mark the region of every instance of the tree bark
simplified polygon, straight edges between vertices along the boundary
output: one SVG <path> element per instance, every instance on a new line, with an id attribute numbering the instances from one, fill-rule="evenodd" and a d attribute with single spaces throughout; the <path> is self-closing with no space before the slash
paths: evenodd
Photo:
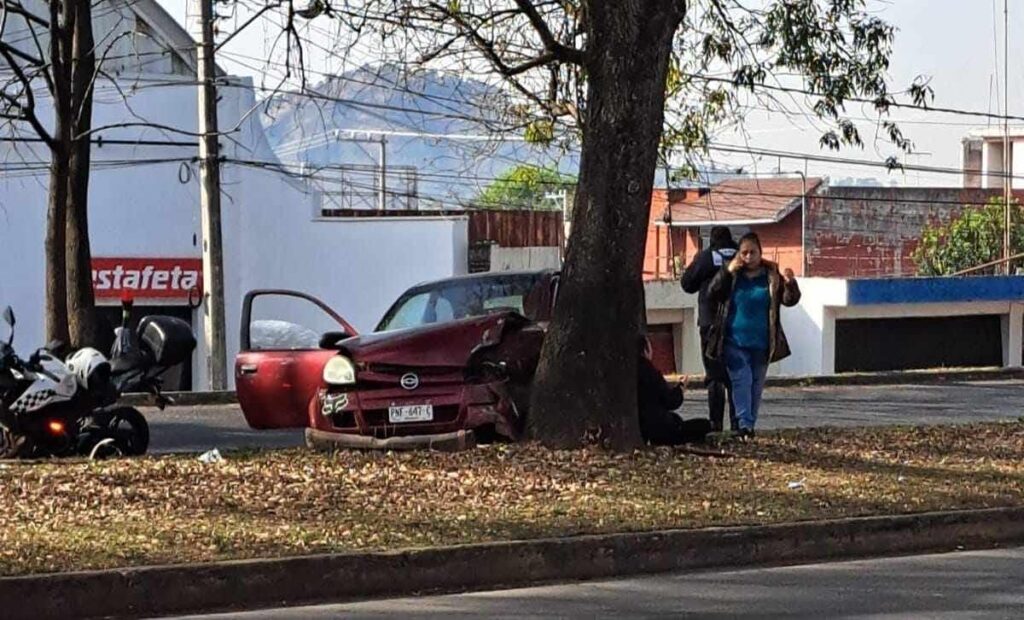
<path id="1" fill-rule="evenodd" d="M 45 243 L 45 328 L 47 341 L 58 340 L 69 342 L 66 284 L 66 200 L 68 174 L 67 159 L 56 149 L 52 148 Z"/>
<path id="2" fill-rule="evenodd" d="M 76 3 L 73 35 L 72 90 L 73 129 L 75 138 L 70 150 L 66 218 L 67 251 L 66 261 L 67 301 L 70 343 L 72 347 L 97 346 L 100 338 L 91 273 L 91 256 L 88 221 L 88 197 L 91 157 L 91 144 L 87 133 L 91 127 L 93 96 L 92 86 L 96 63 L 91 16 L 91 0 L 65 0 Z"/>
<path id="3" fill-rule="evenodd" d="M 73 24 L 74 14 L 68 0 L 54 1 L 49 2 L 50 61 L 54 91 L 54 130 L 50 147 L 51 158 L 45 248 L 46 264 L 45 268 L 46 292 L 45 297 L 46 339 L 69 342 L 66 266 L 67 260 L 66 231 L 66 215 L 68 199 L 69 159 L 73 126 L 71 114 L 71 75 L 70 68 L 71 46 L 70 29 Z"/>
<path id="4" fill-rule="evenodd" d="M 642 327 L 643 297 L 642 266 L 659 142 L 663 128 L 666 82 L 673 37 L 686 10 L 681 0 L 612 0 L 588 3 L 587 72 L 588 90 L 579 182 L 573 210 L 574 227 L 570 236 L 554 316 L 544 344 L 534 386 L 528 424 L 531 436 L 549 447 L 572 448 L 595 443 L 617 450 L 629 450 L 641 444 L 637 412 L 637 382 L 638 340 Z"/>

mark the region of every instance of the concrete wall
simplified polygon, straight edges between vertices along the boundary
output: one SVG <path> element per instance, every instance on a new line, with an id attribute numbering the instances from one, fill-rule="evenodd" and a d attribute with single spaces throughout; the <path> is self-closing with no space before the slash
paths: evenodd
<path id="1" fill-rule="evenodd" d="M 508 248 L 494 246 L 491 250 L 491 271 L 508 271 L 546 269 L 561 269 L 561 249 L 557 247 L 530 247 Z"/>
<path id="2" fill-rule="evenodd" d="M 911 257 L 925 228 L 936 223 L 945 222 L 959 214 L 965 205 L 982 205 L 999 192 L 991 190 L 952 188 L 908 188 L 831 187 L 810 198 L 807 222 L 807 249 L 808 275 L 820 277 L 896 277 L 917 275 L 916 267 Z M 1024 193 L 1017 193 L 1018 199 L 1024 198 Z"/>

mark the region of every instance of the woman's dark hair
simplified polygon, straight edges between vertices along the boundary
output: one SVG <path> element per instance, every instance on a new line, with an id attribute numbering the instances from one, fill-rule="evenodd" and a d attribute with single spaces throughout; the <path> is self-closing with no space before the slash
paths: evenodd
<path id="1" fill-rule="evenodd" d="M 749 232 L 741 237 L 738 243 L 738 247 L 742 245 L 744 241 L 748 241 L 753 243 L 758 247 L 759 252 L 763 253 L 763 249 L 758 235 L 753 232 Z"/>

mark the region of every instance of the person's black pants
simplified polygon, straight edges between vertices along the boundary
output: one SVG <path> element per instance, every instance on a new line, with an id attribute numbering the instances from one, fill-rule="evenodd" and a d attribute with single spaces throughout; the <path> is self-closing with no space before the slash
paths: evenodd
<path id="1" fill-rule="evenodd" d="M 714 431 L 723 431 L 724 414 L 727 403 L 729 410 L 730 428 L 734 431 L 738 430 L 738 423 L 736 419 L 735 410 L 731 397 L 731 388 L 728 373 L 723 361 L 710 358 L 706 355 L 707 347 L 707 340 L 710 326 L 700 326 L 700 332 L 702 357 L 705 370 L 705 383 L 708 393 L 709 419 Z"/>

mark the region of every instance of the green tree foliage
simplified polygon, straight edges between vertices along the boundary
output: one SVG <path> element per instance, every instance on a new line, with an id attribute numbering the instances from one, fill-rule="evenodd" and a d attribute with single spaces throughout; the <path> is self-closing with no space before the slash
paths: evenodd
<path id="1" fill-rule="evenodd" d="M 997 198 L 990 200 L 984 207 L 968 207 L 957 217 L 944 224 L 933 225 L 926 228 L 913 255 L 920 276 L 945 276 L 1000 259 L 1002 255 L 1004 228 L 1004 200 Z M 1011 210 L 1011 254 L 1024 253 L 1024 226 L 1020 226 L 1023 207 L 1015 203 Z M 989 275 L 1000 272 L 1001 265 L 972 272 L 976 275 Z M 1022 261 L 1011 262 L 1012 266 L 1022 265 Z"/>
<path id="2" fill-rule="evenodd" d="M 495 209 L 523 209 L 558 210 L 563 208 L 563 191 L 571 194 L 576 181 L 574 176 L 561 174 L 557 169 L 530 165 L 517 165 L 504 172 L 481 192 L 474 201 L 474 206 Z"/>

